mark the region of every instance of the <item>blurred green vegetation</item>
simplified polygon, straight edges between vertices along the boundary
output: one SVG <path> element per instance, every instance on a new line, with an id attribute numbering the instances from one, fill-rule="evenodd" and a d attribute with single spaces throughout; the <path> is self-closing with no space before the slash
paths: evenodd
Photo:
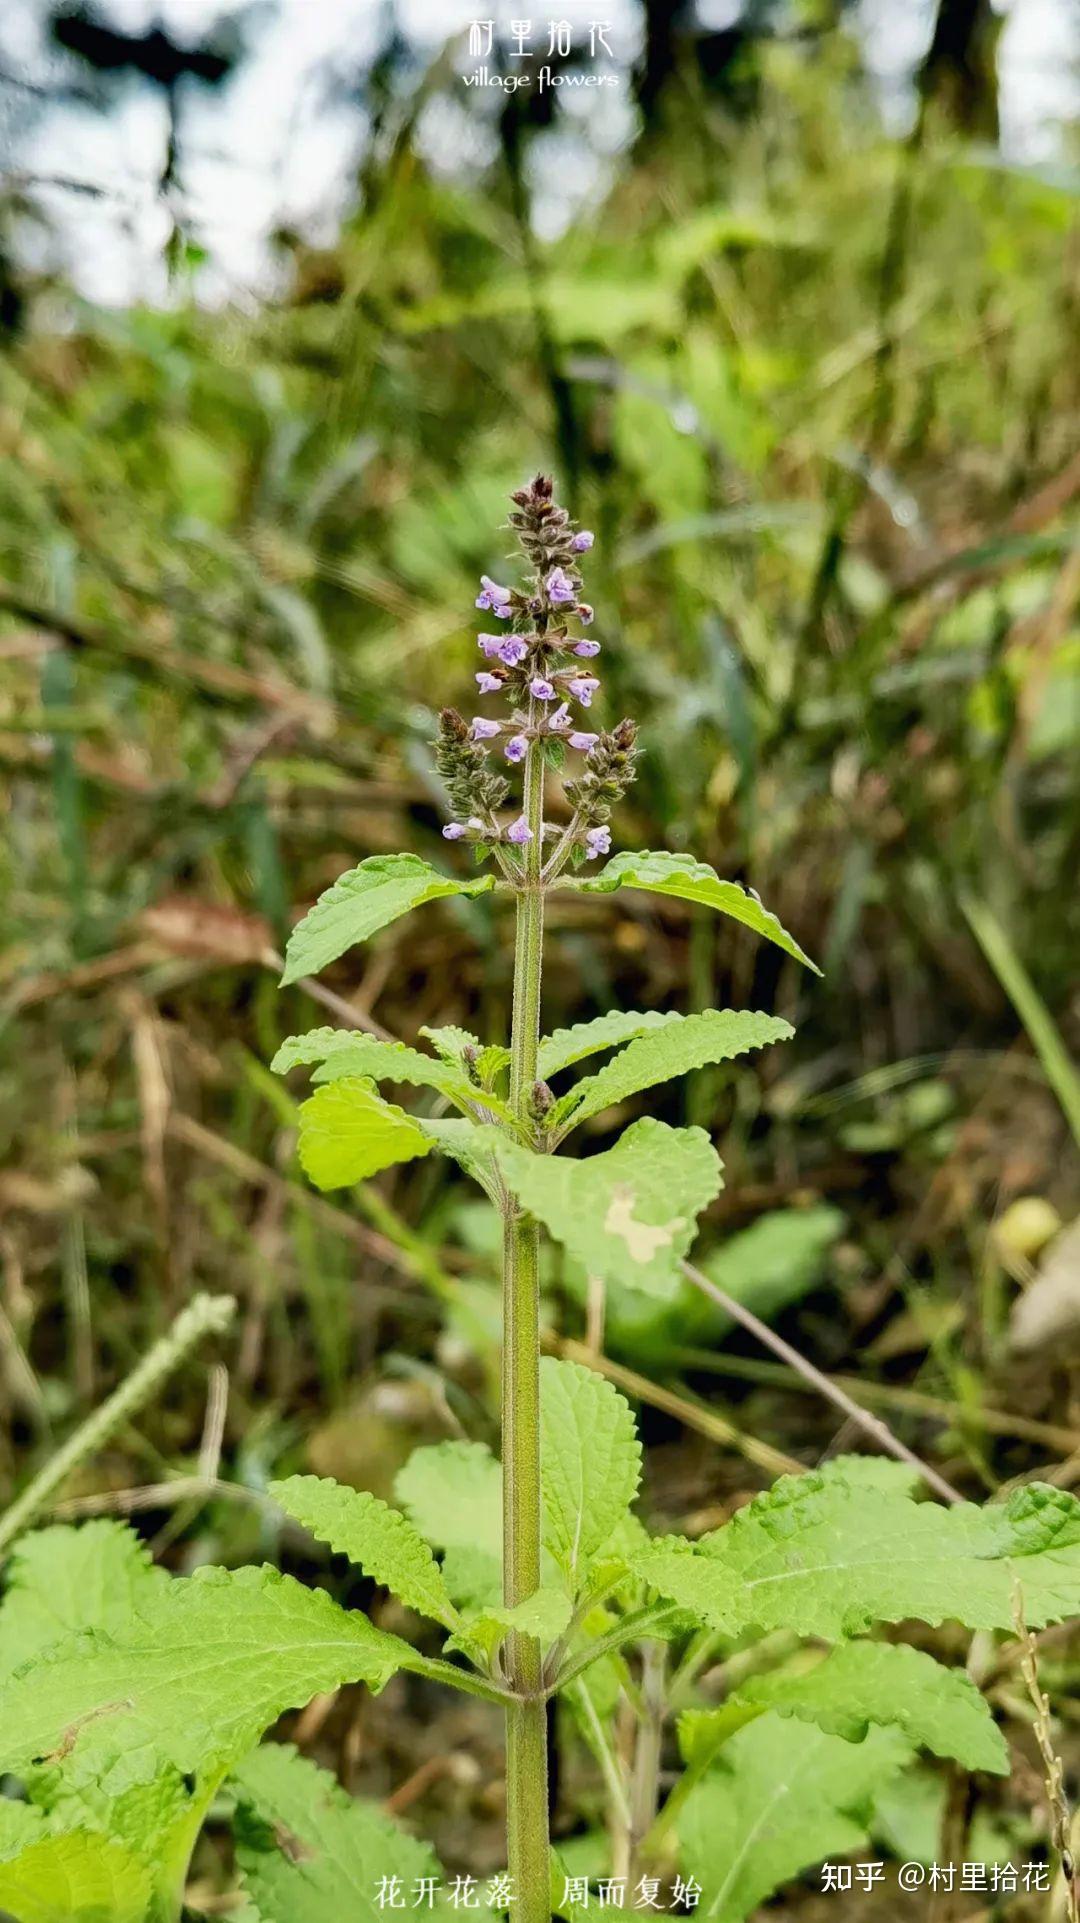
<path id="1" fill-rule="evenodd" d="M 255 309 L 200 310 L 182 292 L 169 310 L 93 311 L 54 279 L 23 274 L 23 310 L 0 365 L 0 762 L 3 772 L 0 1112 L 3 1404 L 0 1483 L 9 1493 L 77 1414 L 126 1370 L 196 1286 L 240 1294 L 222 1474 L 251 1487 L 296 1461 L 385 1489 L 418 1433 L 491 1433 L 493 1227 L 456 1177 L 417 1163 L 330 1205 L 297 1181 L 291 1100 L 264 1067 L 283 1035 L 327 1018 L 298 987 L 279 994 L 274 960 L 292 920 L 339 871 L 368 853 L 408 848 L 450 864 L 427 744 L 438 705 L 471 700 L 477 573 L 500 570 L 506 493 L 542 465 L 598 540 L 588 570 L 603 655 L 602 717 L 637 716 L 645 752 L 614 845 L 685 848 L 753 886 L 827 972 L 819 983 L 740 930 L 668 908 L 567 900 L 551 916 L 546 1026 L 615 1006 L 765 1006 L 798 1023 L 794 1045 L 695 1081 L 681 1111 L 714 1130 L 728 1171 L 701 1250 L 705 1267 L 841 1376 L 973 1495 L 1054 1463 L 1076 1478 L 1076 1379 L 1060 1337 L 1079 1284 L 1071 1267 L 1046 1348 L 1016 1353 L 1008 1320 L 1051 1228 L 1080 1207 L 1080 1165 L 1067 1114 L 1079 1048 L 1080 782 L 1078 268 L 1074 174 L 1007 165 L 928 102 L 906 140 L 885 137 L 848 39 L 835 31 L 806 58 L 796 43 L 757 47 L 752 106 L 675 75 L 602 205 L 543 243 L 526 228 L 514 139 L 476 187 L 446 182 L 424 164 L 413 109 L 387 110 L 354 213 L 331 248 L 292 246 L 286 291 Z M 615 1364 L 662 1380 L 683 1410 L 650 1415 L 651 1501 L 683 1521 L 761 1483 L 761 1468 L 694 1429 L 702 1407 L 809 1464 L 834 1444 L 837 1416 L 696 1302 L 658 1320 L 609 1302 L 606 1339 Z M 507 927 L 484 902 L 427 908 L 333 970 L 333 990 L 396 1035 L 451 1021 L 503 1039 L 509 992 Z M 90 1490 L 154 1481 L 198 1456 L 201 1412 L 191 1384 L 86 1472 Z M 264 1524 L 233 1502 L 174 1517 L 190 1555 L 265 1550 Z M 581 1288 L 551 1268 L 549 1322 L 580 1337 Z M 1035 1194 L 1047 1205 L 1035 1238 L 994 1230 L 1013 1201 Z"/>

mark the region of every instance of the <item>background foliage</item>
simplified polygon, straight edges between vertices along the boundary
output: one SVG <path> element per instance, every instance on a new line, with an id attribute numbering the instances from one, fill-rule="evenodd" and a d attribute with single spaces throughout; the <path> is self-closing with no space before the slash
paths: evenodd
<path id="1" fill-rule="evenodd" d="M 526 102 L 506 106 L 491 166 L 452 179 L 432 169 L 415 134 L 422 107 L 462 90 L 443 62 L 420 79 L 390 57 L 368 77 L 373 120 L 352 211 L 330 247 L 279 237 L 280 292 L 257 305 L 202 307 L 190 296 L 198 249 L 174 220 L 169 303 L 94 309 L 23 249 L 27 186 L 8 184 L 0 378 L 0 761 L 2 769 L 0 1483 L 9 1495 L 199 1287 L 239 1293 L 242 1323 L 203 1413 L 194 1374 L 68 1488 L 69 1508 L 131 1507 L 131 1488 L 189 1479 L 144 1500 L 147 1531 L 175 1564 L 306 1553 L 275 1538 L 262 1495 L 270 1476 L 307 1468 L 386 1493 L 416 1440 L 492 1436 L 493 1249 L 489 1221 L 459 1181 L 425 1159 L 329 1203 L 301 1183 L 291 1097 L 265 1067 L 284 1035 L 330 1016 L 275 980 L 288 926 L 339 870 L 403 846 L 450 865 L 427 745 L 439 703 L 469 698 L 476 575 L 499 562 L 505 493 L 543 463 L 597 540 L 589 574 L 605 648 L 604 719 L 638 715 L 646 752 L 615 845 L 683 847 L 755 887 L 826 973 L 821 983 L 740 930 L 664 905 L 563 898 L 549 932 L 546 1027 L 620 1007 L 765 1006 L 797 1024 L 793 1045 L 701 1074 L 647 1111 L 707 1124 L 720 1140 L 728 1186 L 709 1215 L 702 1264 L 875 1407 L 973 1497 L 1035 1472 L 1072 1487 L 1080 1455 L 1074 1347 L 1080 1312 L 1076 951 L 1080 854 L 1075 171 L 1010 164 L 995 147 L 990 9 L 943 7 L 908 131 L 888 137 L 842 14 L 705 35 L 670 7 L 647 13 L 636 130 L 608 196 L 547 243 L 529 225 L 530 166 L 572 167 Z M 811 1466 L 837 1446 L 835 1415 L 694 1298 L 675 1313 L 611 1295 L 603 1337 L 612 1372 L 633 1394 L 657 1377 L 661 1406 L 645 1405 L 646 1505 L 670 1527 L 708 1528 L 785 1460 Z M 449 1864 L 498 1852 L 498 1738 L 483 1708 L 451 1706 L 433 1730 L 422 1684 L 396 1682 L 377 1706 L 329 1700 L 291 1732 L 376 1794 L 401 1784 Z M 361 1019 L 414 1040 L 421 1024 L 458 1023 L 504 1040 L 509 992 L 507 930 L 483 899 L 437 904 L 340 963 L 330 979 Z M 547 1318 L 554 1335 L 583 1337 L 583 1285 L 553 1265 Z M 1020 1744 L 1008 1820 L 1030 1823 L 1042 1792 Z M 1075 1647 L 1057 1633 L 1045 1661 L 1058 1692 L 1075 1683 Z"/>

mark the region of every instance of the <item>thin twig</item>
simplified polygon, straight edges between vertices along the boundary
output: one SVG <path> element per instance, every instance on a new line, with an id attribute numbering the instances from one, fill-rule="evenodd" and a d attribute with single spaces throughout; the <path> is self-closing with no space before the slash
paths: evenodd
<path id="1" fill-rule="evenodd" d="M 955 1504 L 964 1501 L 959 1492 L 904 1444 L 881 1419 L 864 1409 L 783 1338 L 694 1266 L 684 1260 L 679 1263 L 683 1274 L 703 1293 L 783 1360 L 847 1416 L 849 1420 L 890 1454 L 914 1469 L 927 1484 L 947 1502 Z"/>

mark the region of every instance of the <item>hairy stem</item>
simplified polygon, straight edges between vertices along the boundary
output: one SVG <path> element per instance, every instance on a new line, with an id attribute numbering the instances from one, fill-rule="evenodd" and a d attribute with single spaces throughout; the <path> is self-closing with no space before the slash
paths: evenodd
<path id="1" fill-rule="evenodd" d="M 505 1217 L 502 1434 L 504 1538 L 504 1600 L 509 1607 L 523 1601 L 540 1586 L 540 1485 L 538 1224 L 510 1207 Z M 521 1698 L 506 1710 L 508 1868 L 514 1892 L 512 1923 L 550 1923 L 546 1712 L 542 1699 L 541 1649 L 537 1640 L 515 1633 L 509 1640 L 507 1667 L 512 1688 Z M 518 1117 L 526 1121 L 537 1070 L 543 938 L 543 893 L 541 879 L 543 808 L 543 758 L 534 739 L 526 757 L 523 812 L 534 837 L 526 846 L 516 908 L 515 965 L 511 1049 L 511 1103 Z"/>

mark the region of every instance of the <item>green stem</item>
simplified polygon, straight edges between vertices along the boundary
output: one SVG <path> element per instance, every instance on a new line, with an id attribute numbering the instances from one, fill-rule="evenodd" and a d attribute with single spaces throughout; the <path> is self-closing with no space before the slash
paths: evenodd
<path id="1" fill-rule="evenodd" d="M 537 1222 L 508 1207 L 504 1236 L 504 1319 L 502 1421 L 504 1548 L 504 1600 L 512 1608 L 540 1586 L 539 1233 Z M 550 1923 L 546 1710 L 542 1698 L 541 1649 L 536 1639 L 515 1634 L 508 1640 L 507 1665 L 511 1687 L 521 1699 L 506 1710 L 508 1868 L 513 1887 L 512 1923 Z M 543 810 L 543 758 L 534 740 L 526 757 L 523 812 L 534 837 L 526 846 L 516 905 L 515 966 L 511 1048 L 511 1104 L 520 1120 L 528 1120 L 530 1093 L 537 1076 L 543 933 L 542 842 Z"/>

